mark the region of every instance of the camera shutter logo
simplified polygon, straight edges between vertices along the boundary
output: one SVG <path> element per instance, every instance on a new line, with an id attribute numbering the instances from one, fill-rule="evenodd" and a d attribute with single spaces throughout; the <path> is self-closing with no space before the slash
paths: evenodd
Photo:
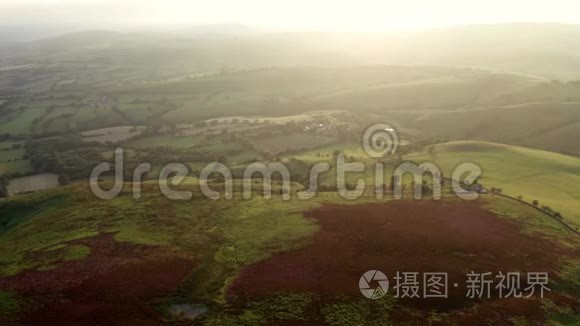
<path id="1" fill-rule="evenodd" d="M 374 300 L 382 298 L 387 292 L 389 287 L 389 283 L 388 279 L 384 273 L 380 271 L 376 270 L 369 270 L 362 275 L 359 281 L 359 288 L 362 294 L 366 297 Z M 379 284 L 375 288 L 371 287 L 371 283 L 372 285 Z"/>

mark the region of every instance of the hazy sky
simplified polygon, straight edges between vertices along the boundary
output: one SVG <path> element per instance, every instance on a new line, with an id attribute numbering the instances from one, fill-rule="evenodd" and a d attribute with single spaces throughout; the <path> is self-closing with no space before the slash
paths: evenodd
<path id="1" fill-rule="evenodd" d="M 454 25 L 511 22 L 547 22 L 580 23 L 580 0 L 375 0 L 172 0 L 0 0 L 0 22 L 22 24 L 38 23 L 47 24 L 67 24 L 112 26 L 158 24 L 171 24 L 175 25 L 217 23 L 239 23 L 261 27 L 285 29 L 312 30 L 378 31 L 396 28 L 424 28 Z"/>

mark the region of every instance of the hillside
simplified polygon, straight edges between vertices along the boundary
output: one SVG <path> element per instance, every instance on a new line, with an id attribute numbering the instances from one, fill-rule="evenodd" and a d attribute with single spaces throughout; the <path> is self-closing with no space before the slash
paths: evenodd
<path id="1" fill-rule="evenodd" d="M 515 105 L 481 108 L 471 110 L 428 112 L 422 112 L 414 114 L 405 114 L 401 113 L 390 115 L 404 128 L 418 137 L 440 137 L 455 140 L 483 140 L 501 143 L 513 144 L 555 152 L 568 153 L 574 155 L 580 154 L 580 145 L 576 140 L 580 135 L 580 102 L 539 102 Z"/>
<path id="2" fill-rule="evenodd" d="M 209 200 L 187 185 L 180 187 L 196 192 L 192 201 L 176 201 L 165 198 L 153 184 L 147 184 L 143 199 L 135 201 L 128 191 L 106 203 L 94 197 L 82 182 L 59 189 L 0 200 L 0 323 L 17 319 L 26 324 L 61 324 L 65 322 L 90 325 L 97 319 L 102 324 L 140 322 L 154 324 L 162 319 L 178 322 L 182 315 L 174 312 L 175 307 L 203 307 L 200 323 L 207 325 L 240 325 L 255 316 L 277 323 L 292 321 L 299 323 L 341 317 L 344 309 L 360 324 L 368 324 L 375 317 L 366 310 L 373 309 L 356 288 L 361 273 L 377 265 L 392 276 L 392 269 L 423 271 L 427 267 L 450 272 L 450 280 L 463 280 L 466 256 L 470 267 L 479 270 L 550 270 L 550 298 L 521 300 L 515 308 L 504 300 L 489 299 L 473 302 L 465 298 L 465 288 L 450 289 L 451 301 L 439 301 L 438 312 L 402 300 L 390 301 L 381 312 L 382 320 L 428 322 L 433 316 L 450 323 L 461 320 L 477 320 L 485 310 L 486 318 L 501 321 L 506 316 L 519 316 L 521 308 L 536 312 L 525 319 L 540 318 L 554 322 L 575 319 L 578 289 L 577 270 L 578 239 L 554 220 L 525 205 L 499 197 L 487 197 L 475 202 L 464 202 L 448 198 L 441 201 L 379 200 L 370 199 L 347 204 L 335 193 L 308 200 L 283 201 L 278 195 L 268 200 L 258 195 L 250 200 Z M 305 311 L 315 311 L 305 317 L 300 315 Z M 497 309 L 503 311 L 502 315 L 491 313 Z"/>
<path id="3" fill-rule="evenodd" d="M 130 70 L 98 65 L 89 69 L 69 67 L 52 68 L 25 65 L 13 67 L 0 73 L 5 95 L 0 105 L 0 133 L 23 134 L 38 134 L 71 130 L 81 131 L 121 125 L 141 124 L 162 119 L 170 123 L 193 122 L 203 119 L 226 116 L 247 115 L 280 116 L 297 114 L 308 111 L 346 109 L 360 111 L 376 111 L 462 108 L 494 103 L 507 104 L 503 95 L 538 85 L 538 80 L 526 77 L 475 70 L 438 67 L 367 66 L 340 68 L 317 68 L 313 67 L 271 68 L 235 71 L 166 80 L 149 80 L 153 76 L 141 71 L 134 73 Z M 459 91 L 463 95 L 455 96 Z"/>
<path id="4" fill-rule="evenodd" d="M 477 163 L 484 171 L 480 182 L 488 188 L 502 188 L 503 193 L 514 197 L 521 196 L 526 202 L 539 201 L 539 206 L 549 206 L 555 211 L 561 212 L 565 219 L 580 226 L 580 159 L 575 157 L 521 147 L 484 142 L 468 141 L 458 141 L 436 145 L 432 155 L 425 153 L 410 154 L 404 158 L 416 161 L 435 161 L 448 176 L 457 164 L 467 161 Z"/>

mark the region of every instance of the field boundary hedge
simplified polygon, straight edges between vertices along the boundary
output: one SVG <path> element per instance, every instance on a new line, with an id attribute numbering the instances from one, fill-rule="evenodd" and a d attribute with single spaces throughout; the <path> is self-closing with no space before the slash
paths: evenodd
<path id="1" fill-rule="evenodd" d="M 577 235 L 580 235 L 580 232 L 562 220 L 550 214 L 544 210 L 539 207 L 535 206 L 532 204 L 512 196 L 500 193 L 494 193 L 494 195 L 502 196 L 502 197 L 517 201 L 535 209 L 543 214 L 548 216 L 558 222 L 562 225 L 567 229 Z"/>

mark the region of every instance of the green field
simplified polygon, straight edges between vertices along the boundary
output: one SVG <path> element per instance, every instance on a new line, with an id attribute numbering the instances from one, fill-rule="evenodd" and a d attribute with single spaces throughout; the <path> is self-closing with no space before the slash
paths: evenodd
<path id="1" fill-rule="evenodd" d="M 482 108 L 470 107 L 458 111 L 446 109 L 438 112 L 422 112 L 410 114 L 396 113 L 389 116 L 394 122 L 398 122 L 407 131 L 418 137 L 441 137 L 451 140 L 482 140 L 507 144 L 512 144 L 556 152 L 580 154 L 580 143 L 574 140 L 580 137 L 580 103 L 541 102 L 539 103 L 526 103 L 515 105 Z"/>
<path id="2" fill-rule="evenodd" d="M 193 147 L 198 146 L 204 143 L 203 137 L 197 136 L 181 136 L 177 137 L 173 136 L 151 136 L 133 140 L 126 143 L 129 146 L 139 148 L 149 148 L 161 146 L 165 146 L 184 149 Z"/>
<path id="3" fill-rule="evenodd" d="M 0 209 L 3 213 L 0 231 L 0 276 L 13 275 L 26 270 L 42 269 L 60 263 L 68 257 L 78 257 L 87 252 L 82 248 L 71 247 L 68 242 L 94 236 L 104 232 L 115 234 L 115 239 L 139 244 L 169 246 L 181 254 L 215 261 L 213 268 L 228 271 L 266 257 L 275 252 L 288 249 L 298 245 L 316 230 L 316 225 L 301 215 L 304 210 L 317 204 L 313 202 L 284 201 L 279 198 L 269 200 L 259 197 L 249 200 L 236 201 L 196 199 L 185 202 L 176 202 L 163 197 L 158 191 L 150 192 L 142 200 L 134 201 L 131 196 L 125 195 L 105 203 L 88 194 L 84 184 L 76 184 L 68 189 L 52 190 L 0 202 Z M 182 186 L 190 191 L 197 181 L 186 181 Z M 209 299 L 218 299 L 225 284 L 222 279 L 222 286 Z"/>
<path id="4" fill-rule="evenodd" d="M 481 181 L 487 188 L 496 187 L 502 188 L 504 194 L 516 197 L 521 195 L 525 201 L 530 202 L 538 199 L 540 206 L 547 205 L 556 211 L 561 212 L 565 219 L 580 226 L 580 159 L 575 157 L 533 149 L 484 142 L 466 141 L 461 141 L 436 145 L 433 155 L 425 153 L 418 153 L 405 156 L 405 158 L 416 162 L 429 161 L 435 161 L 448 177 L 455 166 L 463 162 L 473 162 L 478 164 L 483 170 Z"/>
<path id="5" fill-rule="evenodd" d="M 17 160 L 21 160 L 24 154 L 25 154 L 25 150 L 23 149 L 16 149 L 12 150 L 8 150 L 0 151 L 0 163 Z"/>
<path id="6" fill-rule="evenodd" d="M 33 133 L 36 130 L 33 130 L 33 121 L 36 119 L 40 119 L 46 112 L 47 108 L 28 108 L 23 111 L 18 113 L 15 118 L 8 121 L 3 122 L 0 126 L 0 133 L 8 133 L 16 135 L 25 135 Z"/>
<path id="7" fill-rule="evenodd" d="M 0 162 L 0 175 L 7 173 L 15 173 L 13 172 L 25 173 L 33 170 L 32 169 L 32 168 L 29 161 L 27 160 L 17 160 L 19 161 L 5 162 Z"/>
<path id="8" fill-rule="evenodd" d="M 22 173 L 27 172 L 31 170 L 30 164 L 28 160 L 23 160 L 23 156 L 25 153 L 25 149 L 12 149 L 10 150 L 0 150 L 0 175 L 7 173 L 12 173 L 17 172 Z M 0 143 L 1 146 L 8 143 Z"/>
<path id="9" fill-rule="evenodd" d="M 266 152 L 268 152 L 274 155 L 285 151 L 294 150 L 301 150 L 313 148 L 323 147 L 335 142 L 335 139 L 329 137 L 313 135 L 302 133 L 295 133 L 291 134 L 283 134 L 266 137 L 261 137 L 253 139 L 251 141 L 254 147 Z"/>
<path id="10" fill-rule="evenodd" d="M 16 141 L 7 141 L 5 142 L 0 142 L 0 151 L 5 150 L 13 149 L 12 148 L 13 145 L 22 144 L 22 142 Z"/>

